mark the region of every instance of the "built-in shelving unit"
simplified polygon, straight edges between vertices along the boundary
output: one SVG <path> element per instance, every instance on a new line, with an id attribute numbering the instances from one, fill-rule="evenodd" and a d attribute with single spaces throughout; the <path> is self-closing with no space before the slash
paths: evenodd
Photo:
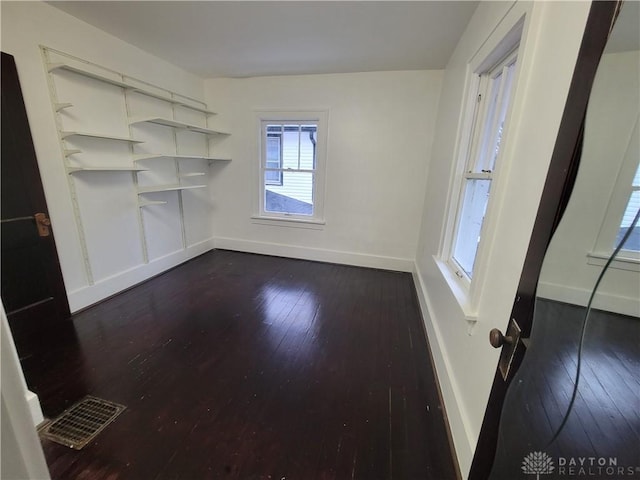
<path id="1" fill-rule="evenodd" d="M 231 135 L 226 132 L 221 132 L 200 126 L 160 117 L 147 117 L 149 118 L 135 119 L 129 122 L 132 125 L 146 123 L 150 123 L 164 126 L 208 135 Z"/>
<path id="2" fill-rule="evenodd" d="M 138 223 L 140 252 L 144 263 L 174 254 L 179 244 L 185 250 L 210 239 L 202 234 L 203 196 L 187 191 L 206 188 L 207 165 L 217 161 L 229 162 L 230 158 L 214 154 L 214 147 L 231 134 L 210 127 L 209 120 L 215 114 L 204 102 L 56 50 L 41 46 L 46 69 L 52 108 L 55 114 L 64 168 L 68 176 L 70 197 L 74 212 L 89 285 L 118 273 L 109 271 L 110 265 L 90 257 L 97 244 L 114 248 L 114 258 L 132 258 L 131 247 L 137 240 L 114 235 L 109 242 L 103 239 L 121 230 L 119 222 L 128 222 L 122 231 L 132 233 L 131 222 Z M 166 128 L 143 128 L 145 124 L 159 125 Z M 113 135 L 101 132 L 129 132 L 123 135 Z M 112 223 L 96 222 L 95 218 L 103 218 Z M 133 210 L 126 212 L 119 210 L 135 205 Z M 100 271 L 94 280 L 94 264 Z M 107 175 L 119 171 L 126 175 Z M 172 152 L 154 154 L 145 151 Z M 150 212 L 144 208 L 158 206 Z M 90 225 L 87 232 L 82 221 Z M 138 161 L 150 160 L 142 166 Z M 202 135 L 189 135 L 182 132 L 189 132 Z M 126 249 L 126 255 L 117 255 Z"/>

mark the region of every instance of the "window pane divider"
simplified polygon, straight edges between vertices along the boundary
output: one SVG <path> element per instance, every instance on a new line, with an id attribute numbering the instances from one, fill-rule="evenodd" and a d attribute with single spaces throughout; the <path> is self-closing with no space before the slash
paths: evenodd
<path id="1" fill-rule="evenodd" d="M 317 171 L 315 170 L 304 169 L 284 168 L 280 169 L 274 168 L 268 168 L 266 167 L 262 169 L 265 171 L 285 172 L 302 173 L 314 173 Z"/>
<path id="2" fill-rule="evenodd" d="M 492 172 L 468 172 L 464 174 L 464 178 L 470 180 L 478 179 L 482 179 L 491 180 L 492 178 Z"/>

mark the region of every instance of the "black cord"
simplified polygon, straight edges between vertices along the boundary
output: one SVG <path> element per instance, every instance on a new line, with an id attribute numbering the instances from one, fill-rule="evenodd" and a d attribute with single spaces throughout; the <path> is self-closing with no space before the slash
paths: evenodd
<path id="1" fill-rule="evenodd" d="M 603 267 L 591 292 L 586 311 L 583 319 L 583 323 L 581 331 L 577 363 L 576 375 L 571 399 L 567 408 L 566 412 L 560 425 L 555 432 L 551 439 L 544 448 L 547 448 L 557 439 L 567 422 L 577 396 L 582 360 L 582 354 L 586 330 L 590 313 L 592 308 L 593 299 L 606 271 L 633 231 L 637 224 L 640 217 L 640 208 L 636 214 L 629 228 Z"/>

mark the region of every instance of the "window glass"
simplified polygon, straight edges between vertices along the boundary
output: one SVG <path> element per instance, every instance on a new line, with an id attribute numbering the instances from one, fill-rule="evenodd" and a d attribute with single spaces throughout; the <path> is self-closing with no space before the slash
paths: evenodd
<path id="1" fill-rule="evenodd" d="M 468 276 L 472 276 L 473 268 L 475 261 L 477 249 L 479 244 L 482 225 L 489 197 L 489 193 L 491 184 L 491 180 L 485 179 L 472 179 L 466 181 L 466 185 L 464 189 L 465 195 L 461 212 L 460 226 L 458 232 L 453 254 L 453 258 Z"/>
<path id="2" fill-rule="evenodd" d="M 317 153 L 316 144 L 318 125 L 312 122 L 296 123 L 285 122 L 280 124 L 273 122 L 263 122 L 264 147 L 263 178 L 263 211 L 268 214 L 276 214 L 298 216 L 314 216 L 314 201 L 316 177 Z"/>
<path id="3" fill-rule="evenodd" d="M 268 133 L 266 140 L 266 169 L 280 169 L 282 165 L 282 135 L 279 133 Z M 278 170 L 267 170 L 265 173 L 265 180 L 268 185 L 282 185 L 282 172 Z"/>

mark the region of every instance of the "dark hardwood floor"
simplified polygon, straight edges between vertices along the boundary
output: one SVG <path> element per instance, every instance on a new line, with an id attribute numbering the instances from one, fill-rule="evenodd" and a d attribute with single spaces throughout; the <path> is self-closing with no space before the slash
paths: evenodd
<path id="1" fill-rule="evenodd" d="M 69 327 L 49 336 L 39 345 L 38 354 L 24 362 L 28 384 L 39 396 L 46 416 L 53 417 L 87 393 L 128 406 L 126 411 L 80 452 L 43 440 L 45 453 L 53 479 L 194 479 L 217 478 L 264 479 L 454 479 L 456 475 L 411 276 L 407 274 L 215 250 L 74 316 Z"/>
<path id="2" fill-rule="evenodd" d="M 499 443 L 491 480 L 511 480 L 522 477 L 522 460 L 531 452 L 544 452 L 554 460 L 554 470 L 539 477 L 548 480 L 561 480 L 569 478 L 618 479 L 640 479 L 640 319 L 594 309 L 589 316 L 581 359 L 581 370 L 576 399 L 572 409 L 568 410 L 575 383 L 580 335 L 586 311 L 585 307 L 539 298 L 536 303 L 535 317 L 530 349 L 507 395 L 501 421 Z M 567 422 L 553 443 L 548 444 L 560 426 L 569 410 Z"/>

